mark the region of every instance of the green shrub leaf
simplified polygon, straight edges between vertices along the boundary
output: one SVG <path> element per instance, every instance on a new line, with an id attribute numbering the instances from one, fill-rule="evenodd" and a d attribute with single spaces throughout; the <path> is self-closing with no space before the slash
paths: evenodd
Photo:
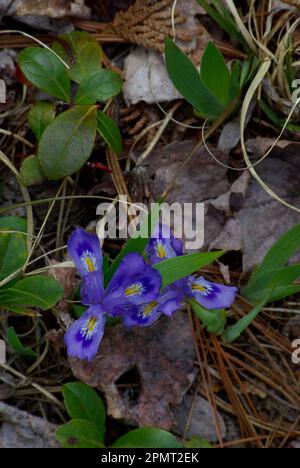
<path id="1" fill-rule="evenodd" d="M 39 101 L 41 102 L 36 103 L 33 107 L 29 113 L 28 118 L 30 127 L 34 133 L 38 141 L 39 141 L 46 128 L 52 123 L 55 118 L 56 113 L 54 104 L 49 102 Z"/>
<path id="2" fill-rule="evenodd" d="M 59 300 L 63 297 L 64 291 L 62 285 L 52 278 L 44 276 L 38 275 L 36 276 L 28 277 L 17 282 L 7 288 L 2 288 L 0 291 L 0 303 L 4 308 L 16 310 L 23 307 L 38 307 L 44 311 L 49 309 L 56 305 Z"/>
<path id="3" fill-rule="evenodd" d="M 38 155 L 42 170 L 49 180 L 54 180 L 59 179 L 72 174 L 79 170 L 89 158 L 93 149 L 97 126 L 96 107 L 84 106 L 76 106 L 57 117 L 44 133 L 39 144 Z"/>
<path id="4" fill-rule="evenodd" d="M 194 436 L 188 441 L 184 444 L 184 446 L 186 449 L 191 448 L 208 449 L 212 449 L 213 447 L 210 442 L 197 436 Z"/>
<path id="5" fill-rule="evenodd" d="M 300 247 L 300 224 L 297 224 L 279 239 L 269 251 L 265 257 L 259 269 L 262 270 L 273 269 L 281 267 L 287 264 L 288 262 L 297 251 Z"/>
<path id="6" fill-rule="evenodd" d="M 18 233 L 11 233 L 10 230 L 13 231 L 14 229 L 12 226 L 12 229 L 8 228 L 0 228 L 0 281 L 8 277 L 15 272 L 22 268 L 26 261 L 27 257 L 27 253 L 26 238 L 24 234 Z"/>
<path id="7" fill-rule="evenodd" d="M 103 52 L 99 43 L 88 33 L 80 31 L 74 31 L 72 32 L 61 36 L 59 41 L 54 42 L 52 49 L 70 66 L 69 75 L 72 80 L 80 84 L 82 81 L 93 73 L 101 68 L 101 64 L 103 57 Z"/>
<path id="8" fill-rule="evenodd" d="M 110 70 L 103 69 L 99 69 L 98 71 L 90 75 L 82 81 L 78 89 L 77 93 L 75 97 L 75 103 L 78 105 L 92 105 L 99 101 L 103 102 L 107 101 L 118 94 L 122 88 L 122 81 L 121 77 L 117 73 Z"/>
<path id="9" fill-rule="evenodd" d="M 101 435 L 98 430 L 97 426 L 93 423 L 89 421 L 85 420 L 72 420 L 59 428 L 56 432 L 56 437 L 64 449 L 65 448 L 103 448 L 104 446 L 101 440 Z"/>
<path id="10" fill-rule="evenodd" d="M 264 298 L 268 302 L 273 302 L 284 298 L 291 294 L 290 291 L 293 291 L 298 288 L 300 289 L 300 285 L 293 285 L 294 281 L 300 277 L 300 264 L 297 264 L 277 269 L 257 271 L 248 284 L 243 290 L 243 295 L 251 302 L 261 302 Z"/>
<path id="11" fill-rule="evenodd" d="M 260 266 L 254 271 L 246 287 L 244 288 L 243 293 L 248 300 L 258 302 L 264 299 L 268 302 L 275 301 L 296 293 L 300 289 L 299 285 L 292 284 L 300 275 L 300 265 L 293 265 L 287 268 L 286 266 L 289 261 L 294 255 L 300 247 L 300 224 L 298 224 L 281 237 L 268 252 Z"/>
<path id="12" fill-rule="evenodd" d="M 27 223 L 26 219 L 21 218 L 12 216 L 9 216 L 5 217 L 0 217 L 0 229 L 13 230 L 18 231 L 22 233 L 26 233 L 27 231 Z"/>
<path id="13" fill-rule="evenodd" d="M 105 426 L 105 421 L 106 415 L 104 406 L 102 401 L 94 389 L 80 382 L 72 382 L 74 383 L 69 383 L 63 386 L 63 394 L 66 407 L 71 418 L 75 419 L 86 420 L 95 423 L 101 437 L 98 439 L 104 444 Z"/>
<path id="14" fill-rule="evenodd" d="M 39 160 L 36 155 L 32 155 L 25 158 L 23 162 L 20 169 L 20 175 L 23 182 L 25 186 L 29 186 L 38 185 L 45 181 L 45 176 L 42 171 Z"/>
<path id="15" fill-rule="evenodd" d="M 13 327 L 9 327 L 7 331 L 7 341 L 11 348 L 19 354 L 19 355 L 30 358 L 36 358 L 38 355 L 33 350 L 28 347 L 23 346 L 23 345 L 17 335 Z"/>
<path id="16" fill-rule="evenodd" d="M 182 446 L 171 433 L 167 432 L 163 430 L 151 428 L 144 428 L 138 429 L 132 431 L 120 438 L 113 444 L 112 448 L 181 448 Z"/>
<path id="17" fill-rule="evenodd" d="M 23 50 L 19 56 L 19 64 L 22 71 L 25 76 L 30 82 L 50 95 L 60 99 L 66 102 L 70 102 L 70 81 L 68 73 L 68 70 L 55 54 L 45 48 L 32 47 Z"/>

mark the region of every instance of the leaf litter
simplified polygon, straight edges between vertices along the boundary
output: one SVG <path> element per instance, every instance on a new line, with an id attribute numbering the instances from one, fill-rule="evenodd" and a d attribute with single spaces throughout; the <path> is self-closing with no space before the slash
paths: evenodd
<path id="1" fill-rule="evenodd" d="M 172 321 L 163 319 L 148 329 L 126 329 L 118 325 L 110 327 L 104 337 L 98 354 L 90 364 L 79 360 L 71 359 L 72 372 L 79 379 L 104 393 L 107 406 L 108 415 L 116 419 L 122 419 L 138 425 L 150 427 L 157 426 L 167 430 L 171 429 L 176 422 L 169 405 L 179 405 L 185 394 L 195 380 L 197 372 L 194 366 L 195 355 L 193 341 L 188 319 L 184 314 L 176 313 Z M 121 392 L 122 386 L 117 383 L 122 381 L 122 376 L 133 370 L 137 375 L 137 383 L 139 387 L 136 396 L 130 386 L 130 382 L 123 381 L 124 388 Z"/>
<path id="2" fill-rule="evenodd" d="M 260 446 L 259 434 L 271 434 L 263 440 L 270 445 L 277 439 L 299 437 L 299 430 L 290 424 L 297 409 L 297 383 L 290 367 L 288 350 L 289 342 L 282 331 L 287 321 L 277 311 L 272 315 L 266 310 L 254 324 L 256 336 L 251 329 L 245 339 L 231 346 L 222 346 L 214 339 L 204 334 L 197 319 L 187 320 L 187 316 L 176 315 L 170 328 L 165 324 L 158 329 L 154 327 L 146 337 L 141 330 L 124 330 L 117 326 L 111 327 L 103 345 L 104 352 L 86 367 L 75 361 L 71 363 L 75 376 L 92 385 L 105 394 L 110 415 L 141 425 L 152 424 L 167 428 L 175 427 L 174 404 L 180 408 L 180 402 L 194 398 L 193 394 L 201 395 L 210 406 L 214 422 L 219 420 L 219 413 L 229 415 L 234 421 L 235 439 L 248 439 Z M 206 213 L 205 248 L 224 248 L 238 253 L 242 258 L 242 266 L 244 273 L 257 264 L 278 236 L 300 219 L 297 214 L 284 209 L 268 197 L 246 172 L 240 176 L 215 163 L 203 148 L 177 178 L 169 195 L 169 201 L 204 202 Z M 142 166 L 123 173 L 129 190 L 154 201 L 172 181 L 178 168 L 193 147 L 196 133 L 171 123 Z M 282 142 L 257 169 L 265 181 L 286 200 L 299 207 L 297 168 L 297 146 L 287 141 L 282 148 Z M 22 14 L 48 14 L 52 17 L 62 17 L 72 4 L 82 9 L 83 16 L 73 22 L 101 36 L 101 17 L 92 22 L 84 2 L 48 1 L 39 12 L 28 2 Z M 211 145 L 211 150 L 226 166 L 239 160 L 239 139 L 237 122 L 231 122 L 222 135 L 227 145 L 219 145 L 218 151 Z M 111 184 L 104 182 L 111 176 L 100 177 L 91 172 L 83 175 L 77 188 L 79 195 L 99 184 L 101 194 L 108 188 L 111 194 L 116 194 Z M 41 372 L 54 366 L 53 374 L 49 371 L 49 380 L 56 383 L 60 379 L 70 379 L 66 362 L 59 351 L 55 356 L 59 364 L 47 359 L 39 368 Z M 162 41 L 145 44 L 151 31 L 143 36 L 127 38 L 126 30 L 118 32 L 115 28 L 109 40 L 113 43 L 121 38 L 140 46 L 146 45 L 157 53 L 161 50 Z M 91 222 L 92 209 L 88 214 L 81 204 L 74 203 L 69 215 L 70 224 Z M 271 144 L 267 137 L 248 142 L 254 161 L 262 156 Z M 221 420 L 215 434 L 207 421 L 206 434 L 222 446 L 229 423 L 226 415 L 224 428 Z M 22 201 L 15 196 L 19 189 L 7 183 L 7 175 L 1 171 L 6 202 Z M 54 247 L 51 239 L 55 238 L 57 213 L 51 216 L 43 248 L 48 249 Z M 289 108 L 285 99 L 279 99 L 272 88 L 268 88 L 269 97 L 284 114 Z M 131 85 L 133 96 L 126 99 L 130 108 L 132 103 L 149 99 L 153 86 L 148 87 L 148 99 L 144 92 L 134 96 L 134 79 Z M 62 330 L 53 330 L 53 321 L 45 318 L 48 331 L 60 344 Z M 114 11 L 125 10 L 134 2 L 114 0 L 111 4 Z M 230 315 L 242 316 L 249 306 L 240 301 Z M 188 114 L 185 108 L 180 110 L 180 117 L 188 123 L 195 123 L 195 116 Z M 293 319 L 289 324 L 289 338 L 298 333 L 297 319 Z M 43 187 L 32 191 L 34 198 L 47 198 L 47 190 Z M 149 50 L 140 49 L 145 69 L 149 68 Z M 195 62 L 199 61 L 201 47 L 191 40 Z M 153 105 L 164 97 L 165 84 L 154 94 Z M 279 9 L 272 16 L 274 21 L 277 12 L 287 8 L 289 12 L 293 7 L 284 2 L 275 2 Z M 19 132 L 24 124 L 22 120 L 16 125 L 8 119 L 7 126 Z M 39 443 L 52 446 L 52 439 L 47 438 L 48 426 Z M 233 267 L 229 274 L 238 282 L 242 271 Z M 1 390 L 5 399 L 11 398 L 11 384 Z M 216 28 L 212 35 L 224 45 L 222 32 Z M 85 2 L 99 11 L 108 10 L 107 2 L 95 6 Z M 220 269 L 214 266 L 208 271 L 211 276 L 219 277 Z M 11 143 L 6 136 L 3 140 L 4 150 L 11 151 Z M 45 409 L 48 419 L 61 420 L 50 411 Z M 25 405 L 29 411 L 40 412 L 35 405 Z M 143 152 L 143 136 L 135 151 Z M 129 135 L 126 148 L 131 148 L 134 139 Z M 205 25 L 211 24 L 201 11 L 201 19 Z M 63 311 L 67 310 L 68 302 L 58 304 Z M 65 223 L 62 238 L 67 236 L 68 230 Z M 107 50 L 114 62 L 115 51 Z M 203 425 L 207 414 L 198 417 Z M 24 363 L 18 358 L 18 365 L 25 370 Z M 18 402 L 21 397 L 16 394 L 12 403 Z M 134 167 L 135 156 L 131 152 L 130 157 Z M 293 310 L 289 304 L 283 304 L 287 310 Z M 44 209 L 41 209 L 40 220 L 44 218 Z M 175 360 L 174 352 L 178 347 L 178 355 Z M 185 407 L 184 420 L 189 416 Z M 167 16 L 168 27 L 171 32 L 170 21 Z M 5 14 L 16 14 L 12 9 Z M 176 29 L 181 29 L 180 18 Z M 112 249 L 118 251 L 118 246 L 112 245 Z M 14 59 L 14 54 L 9 51 L 8 55 Z M 1 2 L 0 6 L 7 6 L 7 2 Z M 275 349 L 269 350 L 271 341 Z M 148 350 L 142 356 L 141 349 Z M 180 433 L 186 432 L 182 425 Z M 163 62 L 158 54 L 157 61 Z M 138 186 L 138 192 L 132 189 Z"/>

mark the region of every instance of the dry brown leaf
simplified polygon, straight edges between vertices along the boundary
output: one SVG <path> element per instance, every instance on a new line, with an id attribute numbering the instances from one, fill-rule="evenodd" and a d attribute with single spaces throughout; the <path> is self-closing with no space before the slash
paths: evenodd
<path id="1" fill-rule="evenodd" d="M 176 405 L 181 402 L 184 395 L 194 380 L 197 372 L 194 365 L 195 354 L 192 334 L 187 315 L 179 312 L 174 315 L 173 319 L 163 318 L 149 328 L 141 328 L 127 329 L 120 325 L 107 328 L 99 353 L 93 361 L 89 363 L 74 359 L 70 361 L 74 375 L 82 381 L 91 386 L 96 388 L 105 394 L 108 414 L 116 419 L 123 419 L 131 421 L 141 426 L 154 426 L 169 430 L 176 421 L 170 409 L 170 405 Z M 124 374 L 134 370 L 139 377 L 135 383 L 141 387 L 138 395 L 132 400 L 135 385 L 130 389 L 130 377 L 126 392 L 116 385 L 124 380 Z"/>
<path id="2" fill-rule="evenodd" d="M 21 16 L 25 15 L 48 16 L 54 18 L 58 18 L 66 16 L 77 16 L 83 18 L 90 18 L 90 10 L 85 4 L 85 0 L 20 0 L 16 2 L 16 11 L 17 15 Z"/>
<path id="3" fill-rule="evenodd" d="M 175 181 L 166 201 L 171 203 L 175 202 L 186 203 L 205 203 L 206 214 L 205 221 L 205 248 L 220 233 L 226 221 L 226 217 L 225 213 L 212 207 L 209 203 L 218 197 L 222 194 L 229 192 L 231 186 L 228 180 L 226 168 L 219 165 L 213 160 L 203 147 L 193 157 L 182 172 Z M 196 143 L 192 141 L 186 141 L 182 142 L 176 142 L 164 147 L 158 147 L 152 152 L 150 157 L 145 161 L 144 166 L 135 171 L 136 177 L 136 181 L 131 174 L 130 186 L 133 190 L 139 182 L 138 172 L 142 169 L 147 170 L 148 185 L 154 201 L 159 198 L 173 180 L 178 170 L 193 148 Z M 220 151 L 216 151 L 216 156 L 226 164 L 229 159 Z"/>
<path id="4" fill-rule="evenodd" d="M 236 194 L 235 198 L 231 198 L 231 208 L 234 217 L 229 218 L 220 234 L 211 242 L 210 247 L 228 250 L 243 250 L 243 267 L 246 272 L 261 262 L 264 256 L 280 236 L 284 234 L 287 230 L 300 221 L 300 214 L 287 208 L 272 198 L 261 188 L 255 180 L 251 179 L 245 196 Z M 300 201 L 299 186 L 300 182 L 299 167 L 299 144 L 290 144 L 282 149 L 278 147 L 274 149 L 269 157 L 255 169 L 264 181 L 277 195 L 296 207 L 300 208 Z M 251 144 L 255 150 L 254 161 L 263 156 L 265 145 L 259 145 L 259 139 Z"/>
<path id="5" fill-rule="evenodd" d="M 167 201 L 171 202 L 194 203 L 204 202 L 206 207 L 205 228 L 205 244 L 203 248 L 241 251 L 243 255 L 243 267 L 246 272 L 262 261 L 265 254 L 280 236 L 300 220 L 300 215 L 284 206 L 270 197 L 245 170 L 232 185 L 227 178 L 228 170 L 214 161 L 203 147 L 192 159 L 181 174 L 177 178 L 170 193 Z M 295 206 L 300 207 L 299 143 L 289 144 L 284 142 L 272 152 L 265 161 L 255 168 L 265 182 L 282 198 Z M 143 168 L 147 173 L 147 179 L 151 194 L 156 201 L 173 179 L 178 169 L 196 143 L 187 141 L 156 148 L 145 162 Z M 267 143 L 259 139 L 247 145 L 255 151 L 251 159 L 255 161 L 262 157 L 265 151 L 271 144 L 269 139 Z M 228 157 L 218 150 L 211 149 L 216 157 L 224 163 L 228 164 Z M 136 182 L 131 174 L 130 185 L 133 190 L 138 184 L 138 171 L 135 171 Z"/>
<path id="6" fill-rule="evenodd" d="M 59 445 L 55 438 L 54 432 L 55 434 L 56 427 L 40 417 L 33 416 L 26 412 L 0 402 L 0 448 L 58 448 Z"/>

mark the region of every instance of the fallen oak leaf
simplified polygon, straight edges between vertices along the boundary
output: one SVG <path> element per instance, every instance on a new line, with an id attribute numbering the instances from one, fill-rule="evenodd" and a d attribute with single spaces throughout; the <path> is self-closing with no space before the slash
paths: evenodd
<path id="1" fill-rule="evenodd" d="M 176 313 L 172 320 L 163 318 L 149 328 L 139 328 L 127 329 L 120 325 L 108 327 L 100 348 L 99 354 L 91 362 L 81 361 L 77 359 L 70 359 L 71 366 L 75 377 L 87 384 L 103 392 L 106 398 L 108 415 L 116 419 L 122 419 L 134 422 L 140 426 L 153 426 L 168 430 L 174 425 L 175 419 L 169 406 L 179 404 L 196 377 L 197 372 L 194 364 L 195 354 L 192 334 L 187 316 L 182 313 Z M 131 370 L 135 370 L 139 377 L 140 392 L 136 399 L 132 400 L 127 392 L 122 393 L 118 387 L 118 381 Z"/>

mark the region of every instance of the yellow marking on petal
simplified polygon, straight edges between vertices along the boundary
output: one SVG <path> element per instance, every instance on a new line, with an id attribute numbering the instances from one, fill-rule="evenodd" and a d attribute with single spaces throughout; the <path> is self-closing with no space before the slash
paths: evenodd
<path id="1" fill-rule="evenodd" d="M 128 297 L 139 295 L 143 292 L 143 287 L 141 283 L 137 283 L 132 285 L 126 289 L 125 290 L 125 296 Z"/>
<path id="2" fill-rule="evenodd" d="M 88 273 L 97 271 L 96 259 L 93 253 L 89 251 L 85 251 L 81 257 L 82 262 L 84 263 L 87 271 Z"/>
<path id="3" fill-rule="evenodd" d="M 89 317 L 85 322 L 82 328 L 81 329 L 81 333 L 84 338 L 88 340 L 90 340 L 95 334 L 98 330 L 98 323 L 99 323 L 98 319 L 94 317 Z"/>
<path id="4" fill-rule="evenodd" d="M 152 302 L 145 306 L 145 307 L 143 311 L 143 315 L 145 318 L 149 316 L 158 304 L 157 302 Z"/>
<path id="5" fill-rule="evenodd" d="M 92 334 L 96 326 L 98 321 L 97 318 L 93 317 L 92 316 L 89 320 L 87 327 L 88 333 Z"/>
<path id="6" fill-rule="evenodd" d="M 166 258 L 166 252 L 164 246 L 160 241 L 159 243 L 158 241 L 156 250 L 157 256 L 158 258 L 162 259 Z"/>
<path id="7" fill-rule="evenodd" d="M 205 286 L 195 283 L 193 283 L 192 286 L 192 290 L 196 290 L 202 292 L 202 293 L 207 291 L 207 288 Z"/>
<path id="8" fill-rule="evenodd" d="M 95 269 L 94 264 L 90 258 L 87 258 L 86 260 L 86 264 L 89 272 L 91 272 L 95 271 Z"/>

